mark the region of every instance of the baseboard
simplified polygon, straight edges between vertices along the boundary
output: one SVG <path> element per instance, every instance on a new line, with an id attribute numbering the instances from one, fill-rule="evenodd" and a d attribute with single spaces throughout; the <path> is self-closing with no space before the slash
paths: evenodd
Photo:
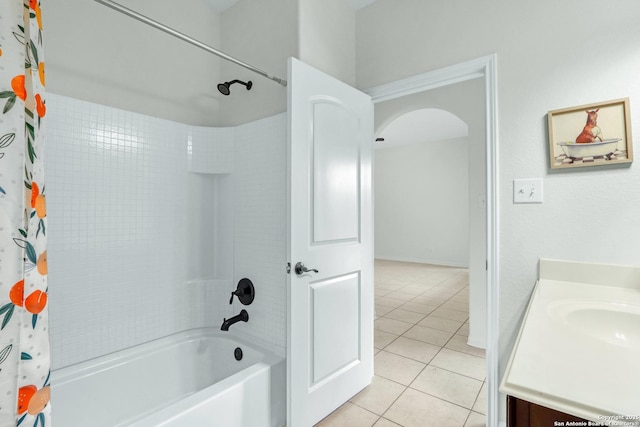
<path id="1" fill-rule="evenodd" d="M 486 339 L 484 340 L 478 339 L 477 337 L 473 336 L 470 335 L 467 340 L 467 344 L 470 346 L 486 350 Z"/>
<path id="2" fill-rule="evenodd" d="M 417 263 L 435 265 L 451 267 L 464 268 L 469 268 L 467 263 L 461 263 L 444 260 L 427 259 L 423 259 L 407 257 L 396 257 L 392 256 L 376 255 L 375 259 L 392 261 L 405 262 Z"/>

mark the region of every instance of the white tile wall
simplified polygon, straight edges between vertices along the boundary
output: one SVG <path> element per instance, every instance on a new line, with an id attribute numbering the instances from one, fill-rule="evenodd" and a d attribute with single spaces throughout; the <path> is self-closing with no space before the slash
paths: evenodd
<path id="1" fill-rule="evenodd" d="M 286 344 L 286 141 L 286 114 L 281 114 L 272 117 L 236 127 L 234 173 L 232 174 L 235 230 L 234 237 L 234 279 L 236 284 L 243 276 L 251 279 L 256 289 L 255 303 L 246 308 L 250 317 L 249 322 L 237 330 L 277 346 L 284 355 Z M 234 315 L 244 307 L 236 301 L 232 311 Z"/>
<path id="2" fill-rule="evenodd" d="M 190 172 L 199 173 L 215 173 L 219 174 L 230 173 L 233 171 L 234 152 L 234 140 L 235 128 L 231 127 L 215 128 L 190 126 L 188 140 L 188 166 Z"/>
<path id="3" fill-rule="evenodd" d="M 232 333 L 248 334 L 284 349 L 286 312 L 284 263 L 285 253 L 285 116 L 280 115 L 236 128 L 207 129 L 189 126 L 60 96 L 48 94 L 48 138 L 46 156 L 49 231 L 49 271 L 52 359 L 54 369 L 72 364 L 186 329 L 205 325 L 218 326 L 224 318 L 237 313 L 240 303 L 228 307 L 228 298 L 241 277 L 251 277 L 257 289 L 256 301 L 249 307 L 250 323 L 232 328 Z"/>

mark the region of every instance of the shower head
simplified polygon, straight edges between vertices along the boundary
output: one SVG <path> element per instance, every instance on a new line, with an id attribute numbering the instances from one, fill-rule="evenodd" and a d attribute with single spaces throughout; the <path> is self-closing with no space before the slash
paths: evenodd
<path id="1" fill-rule="evenodd" d="M 246 86 L 247 90 L 250 90 L 252 87 L 252 83 L 251 81 L 245 82 L 238 80 L 231 80 L 233 81 L 218 84 L 217 88 L 223 95 L 228 96 L 230 93 L 230 85 L 234 84 L 235 83 L 239 83 Z"/>

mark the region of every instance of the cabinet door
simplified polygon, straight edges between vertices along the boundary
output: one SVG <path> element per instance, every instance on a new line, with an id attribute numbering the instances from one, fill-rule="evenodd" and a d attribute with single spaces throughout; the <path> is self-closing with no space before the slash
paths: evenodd
<path id="1" fill-rule="evenodd" d="M 558 423 L 566 424 L 569 421 L 580 421 L 587 422 L 587 420 L 526 401 L 511 396 L 507 396 L 507 427 L 552 427 L 562 425 Z"/>

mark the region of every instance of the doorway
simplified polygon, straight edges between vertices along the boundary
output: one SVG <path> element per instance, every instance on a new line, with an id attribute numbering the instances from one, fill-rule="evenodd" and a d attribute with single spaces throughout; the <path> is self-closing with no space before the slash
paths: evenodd
<path id="1" fill-rule="evenodd" d="M 497 209 L 498 192 L 497 187 L 497 150 L 498 146 L 497 133 L 497 81 L 496 66 L 497 56 L 494 54 L 398 81 L 378 86 L 367 90 L 376 105 L 383 102 L 478 78 L 482 79 L 485 97 L 484 122 L 485 142 L 484 153 L 485 179 L 483 183 L 486 191 L 486 200 L 477 202 L 484 203 L 486 215 L 485 277 L 486 281 L 486 346 L 487 350 L 486 363 L 487 414 L 485 423 L 490 427 L 497 427 L 499 420 L 499 402 L 498 381 L 499 361 L 498 350 L 499 316 L 498 295 L 499 287 L 498 274 L 499 259 Z"/>
<path id="2" fill-rule="evenodd" d="M 469 344 L 482 348 L 487 348 L 487 284 L 486 277 L 487 247 L 486 165 L 484 161 L 486 151 L 485 96 L 483 79 L 475 78 L 377 103 L 375 107 L 376 136 L 387 137 L 384 142 L 376 142 L 376 159 L 374 163 L 376 220 L 375 241 L 377 258 L 462 267 L 469 268 L 469 305 L 470 327 Z M 415 135 L 404 129 L 400 133 L 394 130 L 395 124 L 415 126 Z M 403 118 L 412 116 L 420 120 L 420 124 L 408 122 Z M 386 221 L 397 221 L 397 226 L 389 225 Z M 394 207 L 385 206 L 385 202 L 394 202 Z M 399 147 L 393 146 L 404 142 L 410 144 Z M 405 214 L 397 213 L 402 209 L 410 212 Z M 394 184 L 402 188 L 388 188 Z"/>
<path id="3" fill-rule="evenodd" d="M 381 413 L 383 419 L 402 426 L 412 426 L 415 419 L 428 420 L 434 424 L 461 427 L 481 427 L 486 425 L 486 367 L 484 335 L 486 298 L 473 298 L 484 289 L 484 264 L 481 272 L 473 270 L 475 281 L 470 283 L 469 267 L 476 258 L 485 259 L 485 206 L 476 200 L 484 200 L 484 185 L 474 185 L 476 181 L 484 182 L 483 155 L 485 148 L 484 119 L 484 87 L 480 78 L 376 104 L 376 134 L 377 138 L 374 163 L 375 235 L 376 354 L 374 363 L 376 376 L 372 387 L 352 399 L 352 403 Z M 377 400 L 377 407 L 368 401 L 374 394 L 383 394 Z"/>

